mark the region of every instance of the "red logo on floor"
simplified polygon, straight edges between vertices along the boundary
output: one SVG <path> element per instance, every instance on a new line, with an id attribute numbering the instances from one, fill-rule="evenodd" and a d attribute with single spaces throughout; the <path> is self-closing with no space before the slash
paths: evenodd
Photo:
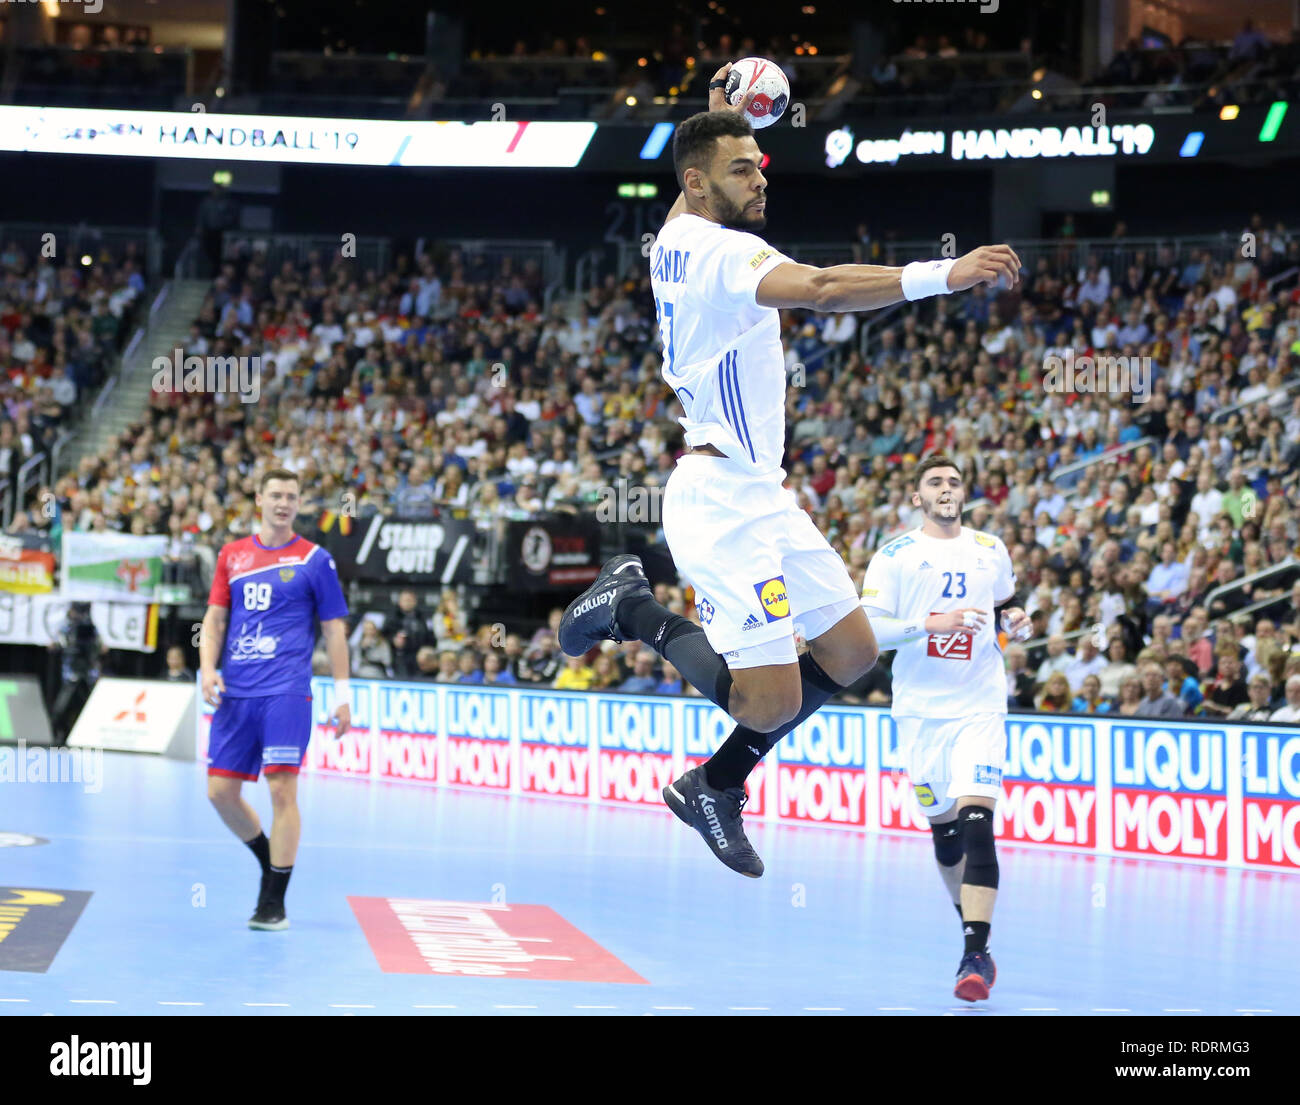
<path id="1" fill-rule="evenodd" d="M 648 984 L 644 979 L 548 907 L 537 905 L 513 905 L 349 896 L 348 901 L 363 930 L 381 969 L 386 973 L 410 973 L 574 981 Z"/>

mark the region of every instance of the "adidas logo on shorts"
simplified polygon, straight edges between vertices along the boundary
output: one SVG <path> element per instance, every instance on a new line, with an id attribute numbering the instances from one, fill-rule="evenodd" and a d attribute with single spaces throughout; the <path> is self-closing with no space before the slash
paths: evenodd
<path id="1" fill-rule="evenodd" d="M 759 628 L 761 624 L 755 616 L 751 614 L 742 626 L 742 631 L 747 631 L 755 628 Z"/>

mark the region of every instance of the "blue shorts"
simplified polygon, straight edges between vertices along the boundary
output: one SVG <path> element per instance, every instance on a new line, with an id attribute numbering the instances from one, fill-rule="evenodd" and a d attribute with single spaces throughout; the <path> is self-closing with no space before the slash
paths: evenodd
<path id="1" fill-rule="evenodd" d="M 260 772 L 298 772 L 305 757 L 312 730 L 312 699 L 298 694 L 243 698 L 224 698 L 212 717 L 209 740 L 209 775 L 228 776 L 256 782 Z"/>

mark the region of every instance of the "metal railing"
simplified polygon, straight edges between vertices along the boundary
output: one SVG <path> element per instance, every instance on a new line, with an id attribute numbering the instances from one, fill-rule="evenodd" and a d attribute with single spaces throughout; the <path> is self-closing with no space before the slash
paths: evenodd
<path id="1" fill-rule="evenodd" d="M 244 252 L 263 253 L 268 265 L 275 269 L 287 260 L 299 265 L 318 260 L 327 265 L 339 260 L 354 261 L 361 267 L 381 271 L 388 269 L 392 241 L 387 238 L 357 236 L 346 244 L 342 236 L 281 234 L 232 230 L 222 233 L 222 257 L 227 260 Z M 343 256 L 345 244 L 350 253 L 355 249 L 355 256 Z"/>
<path id="2" fill-rule="evenodd" d="M 11 523 L 14 509 L 11 482 L 8 478 L 0 479 L 0 529 L 6 530 Z"/>
<path id="3" fill-rule="evenodd" d="M 20 466 L 16 474 L 13 496 L 13 514 L 24 507 L 29 490 L 47 481 L 42 478 L 49 465 L 49 457 L 45 451 L 36 453 Z"/>
<path id="4" fill-rule="evenodd" d="M 531 261 L 536 263 L 542 275 L 544 287 L 560 284 L 565 280 L 566 253 L 550 240 L 504 239 L 456 239 L 436 237 L 431 240 L 440 247 L 459 250 L 467 261 L 476 258 L 484 259 L 497 270 L 505 259 L 510 259 L 515 266 L 516 274 L 521 274 L 524 265 Z"/>
<path id="5" fill-rule="evenodd" d="M 1300 562 L 1289 555 L 1286 559 L 1263 570 L 1213 589 L 1206 596 L 1201 604 L 1208 613 L 1214 601 L 1223 596 L 1269 576 L 1290 572 L 1300 575 Z M 1224 617 L 1229 618 L 1241 611 L 1234 611 L 1219 617 L 1221 621 Z"/>
<path id="6" fill-rule="evenodd" d="M 1155 446 L 1159 441 L 1154 437 L 1147 436 L 1137 439 L 1131 442 L 1111 447 L 1096 456 L 1073 462 L 1057 469 L 1050 474 L 1050 479 L 1054 484 L 1063 477 L 1088 468 L 1094 465 L 1107 462 L 1125 454 L 1133 452 L 1143 446 Z"/>
<path id="7" fill-rule="evenodd" d="M 1285 395 L 1300 387 L 1300 374 L 1290 381 L 1284 384 L 1280 390 L 1270 392 L 1268 396 L 1238 403 L 1212 412 L 1208 420 L 1209 423 L 1217 423 L 1242 410 L 1256 406 L 1262 402 L 1272 406 L 1276 405 L 1277 396 Z"/>

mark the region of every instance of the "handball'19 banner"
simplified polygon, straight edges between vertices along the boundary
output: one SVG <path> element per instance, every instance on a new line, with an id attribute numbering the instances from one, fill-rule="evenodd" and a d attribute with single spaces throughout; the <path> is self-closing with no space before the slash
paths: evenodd
<path id="1" fill-rule="evenodd" d="M 554 514 L 525 522 L 510 522 L 506 528 L 505 553 L 509 571 L 509 584 L 512 589 L 530 591 L 557 589 L 571 590 L 576 586 L 592 583 L 600 571 L 600 534 L 598 521 L 591 515 Z"/>
<path id="2" fill-rule="evenodd" d="M 1005 769 L 994 829 L 1006 844 L 1079 853 L 1300 872 L 1300 727 L 1059 715 L 1008 714 Z M 353 731 L 333 740 L 333 680 L 317 677 L 313 682 L 313 735 L 304 771 L 430 786 L 461 786 L 571 801 L 662 809 L 661 787 L 715 753 L 734 725 L 722 710 L 697 698 L 569 692 L 529 688 L 355 680 L 350 685 Z M 747 819 L 866 832 L 930 834 L 924 812 L 906 775 L 897 731 L 886 708 L 825 707 L 783 740 L 747 781 Z M 202 704 L 197 741 L 203 758 L 211 709 Z"/>
<path id="3" fill-rule="evenodd" d="M 450 519 L 442 520 L 393 518 L 376 515 L 368 519 L 349 519 L 347 525 L 333 524 L 321 528 L 314 540 L 328 550 L 336 561 L 340 577 L 344 580 L 383 583 L 406 583 L 418 585 L 460 584 L 472 582 L 474 542 L 478 532 L 473 521 Z"/>

